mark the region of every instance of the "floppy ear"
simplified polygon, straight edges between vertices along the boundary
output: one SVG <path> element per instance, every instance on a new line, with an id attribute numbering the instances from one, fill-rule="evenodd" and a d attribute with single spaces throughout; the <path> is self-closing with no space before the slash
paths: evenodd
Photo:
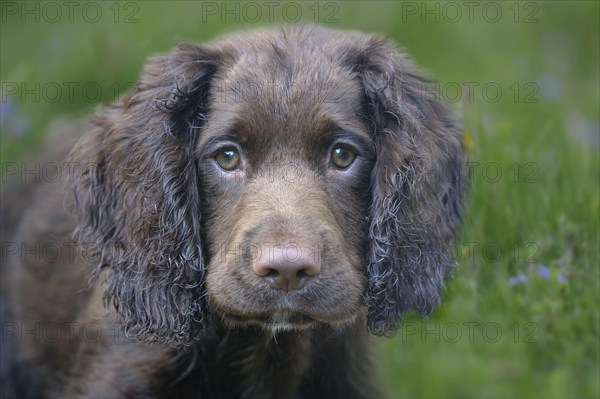
<path id="1" fill-rule="evenodd" d="M 370 211 L 369 241 L 366 297 L 369 310 L 368 327 L 372 333 L 380 335 L 393 331 L 406 311 L 416 310 L 428 315 L 439 301 L 443 284 L 454 264 L 451 246 L 459 221 L 463 190 L 463 156 L 459 126 L 425 82 L 411 62 L 386 40 L 372 36 L 354 59 L 354 67 L 364 87 L 365 114 L 373 129 L 378 157 L 372 175 L 372 201 Z"/>
<path id="2" fill-rule="evenodd" d="M 206 112 L 211 79 L 218 69 L 219 55 L 216 49 L 183 44 L 169 54 L 151 59 L 146 65 L 136 86 L 123 100 L 104 109 L 93 120 L 93 130 L 80 140 L 72 152 L 71 159 L 77 167 L 74 183 L 75 204 L 78 218 L 77 234 L 86 260 L 93 265 L 92 277 L 97 277 L 103 267 L 108 270 L 104 297 L 105 305 L 113 301 L 119 319 L 128 335 L 147 342 L 156 341 L 176 346 L 190 342 L 207 320 L 202 293 L 205 273 L 201 239 L 201 210 L 198 166 L 194 155 L 195 143 Z"/>

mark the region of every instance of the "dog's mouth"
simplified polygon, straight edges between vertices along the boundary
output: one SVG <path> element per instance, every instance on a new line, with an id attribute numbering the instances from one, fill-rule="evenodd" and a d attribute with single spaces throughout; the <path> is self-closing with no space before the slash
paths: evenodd
<path id="1" fill-rule="evenodd" d="M 310 297 L 301 296 L 297 293 L 293 294 L 288 293 L 265 298 L 261 296 L 261 300 L 231 303 L 232 302 L 221 301 L 218 295 L 209 295 L 209 306 L 213 315 L 224 327 L 232 329 L 250 327 L 259 328 L 270 332 L 285 331 L 296 331 L 313 329 L 327 326 L 337 328 L 354 323 L 359 316 L 366 314 L 366 308 L 357 303 L 349 307 L 347 303 L 332 303 L 324 302 L 319 305 L 314 295 Z"/>
<path id="2" fill-rule="evenodd" d="M 273 331 L 300 330 L 308 329 L 313 327 L 320 321 L 308 315 L 291 309 L 282 309 L 276 311 L 250 315 L 242 315 L 231 312 L 221 314 L 221 319 L 227 326 L 232 327 L 255 326 Z"/>

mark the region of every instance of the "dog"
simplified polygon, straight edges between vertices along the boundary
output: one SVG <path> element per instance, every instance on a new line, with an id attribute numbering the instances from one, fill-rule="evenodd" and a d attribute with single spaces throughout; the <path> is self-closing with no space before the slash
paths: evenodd
<path id="1" fill-rule="evenodd" d="M 12 393 L 37 397 L 134 398 L 186 397 L 195 398 L 367 398 L 377 394 L 373 381 L 370 336 L 391 335 L 408 310 L 429 314 L 440 301 L 443 285 L 455 263 L 450 247 L 461 221 L 464 173 L 460 126 L 407 55 L 385 37 L 332 30 L 316 26 L 293 26 L 228 36 L 207 44 L 180 44 L 170 53 L 149 59 L 136 85 L 123 99 L 98 111 L 68 156 L 69 173 L 63 173 L 65 184 L 29 183 L 14 200 L 19 210 L 4 211 L 3 242 L 17 243 L 22 248 L 41 248 L 55 242 L 63 256 L 7 256 L 2 266 L 5 335 L 13 340 L 2 374 L 11 378 Z M 81 251 L 72 255 L 74 242 Z"/>

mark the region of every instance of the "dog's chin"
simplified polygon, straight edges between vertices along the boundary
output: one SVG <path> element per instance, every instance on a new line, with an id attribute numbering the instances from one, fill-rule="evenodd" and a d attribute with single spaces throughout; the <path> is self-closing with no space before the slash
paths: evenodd
<path id="1" fill-rule="evenodd" d="M 288 309 L 276 310 L 278 311 L 267 312 L 250 315 L 241 315 L 233 312 L 221 313 L 221 320 L 226 327 L 232 329 L 248 328 L 249 327 L 258 328 L 272 334 L 280 332 L 285 332 L 304 331 L 326 326 L 337 328 L 342 326 L 351 324 L 357 318 L 354 316 L 340 320 L 333 320 L 321 318 L 315 315 L 309 315 L 296 310 Z"/>
<path id="2" fill-rule="evenodd" d="M 241 315 L 229 312 L 220 316 L 225 325 L 231 328 L 258 327 L 272 332 L 285 331 L 299 331 L 311 329 L 316 326 L 319 322 L 315 319 L 309 316 L 296 311 L 286 309 L 252 315 Z"/>

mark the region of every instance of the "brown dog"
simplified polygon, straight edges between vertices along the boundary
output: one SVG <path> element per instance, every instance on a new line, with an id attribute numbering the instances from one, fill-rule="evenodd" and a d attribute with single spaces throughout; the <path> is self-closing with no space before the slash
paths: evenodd
<path id="1" fill-rule="evenodd" d="M 458 125 L 427 87 L 412 62 L 385 38 L 312 27 L 293 27 L 228 37 L 207 45 L 183 45 L 148 62 L 135 88 L 121 101 L 102 110 L 93 121 L 93 128 L 74 146 L 69 163 L 75 166 L 69 180 L 77 237 L 91 271 L 92 290 L 86 290 L 84 261 L 77 257 L 54 259 L 11 256 L 3 263 L 4 291 L 14 321 L 6 336 L 20 343 L 20 356 L 13 345 L 2 375 L 19 375 L 10 381 L 31 387 L 19 369 L 38 381 L 39 396 L 62 394 L 79 397 L 348 398 L 373 396 L 368 355 L 367 330 L 379 336 L 393 331 L 405 311 L 430 312 L 439 301 L 441 288 L 454 263 L 449 246 L 458 225 L 462 193 L 463 159 Z M 65 191 L 60 185 L 36 184 L 14 234 L 2 240 L 35 248 L 35 243 L 59 242 L 68 254 L 69 219 L 61 209 Z M 34 340 L 22 331 L 56 325 L 58 338 Z"/>

